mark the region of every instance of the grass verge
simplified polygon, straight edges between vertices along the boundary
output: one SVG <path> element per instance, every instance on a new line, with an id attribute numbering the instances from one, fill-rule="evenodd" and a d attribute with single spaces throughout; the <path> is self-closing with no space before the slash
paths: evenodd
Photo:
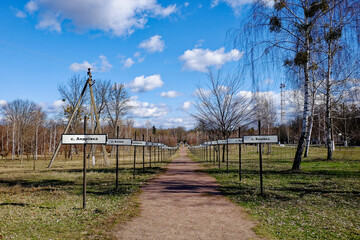
<path id="1" fill-rule="evenodd" d="M 261 224 L 254 230 L 267 237 L 277 239 L 360 239 L 360 149 L 356 148 L 346 151 L 335 151 L 335 161 L 326 161 L 326 148 L 314 148 L 310 150 L 310 156 L 302 161 L 302 170 L 296 172 L 290 171 L 292 164 L 292 159 L 289 154 L 283 152 L 287 149 L 273 146 L 272 153 L 264 155 L 263 163 L 265 196 L 260 196 L 259 184 L 259 157 L 250 147 L 242 155 L 242 182 L 239 181 L 237 162 L 238 157 L 236 148 L 231 150 L 229 156 L 230 162 L 228 174 L 225 170 L 226 163 L 221 163 L 221 169 L 218 169 L 217 165 L 212 162 L 205 162 L 196 156 L 189 153 L 193 160 L 200 161 L 206 167 L 205 172 L 215 177 L 221 186 L 220 190 L 235 203 L 244 207 L 250 216 Z"/>
<path id="2" fill-rule="evenodd" d="M 147 167 L 142 173 L 142 161 L 138 160 L 135 180 L 133 179 L 132 165 L 131 161 L 121 161 L 119 171 L 119 188 L 115 190 L 115 168 L 112 161 L 111 167 L 104 167 L 98 166 L 90 168 L 87 173 L 87 208 L 82 210 L 82 161 L 78 160 L 66 161 L 57 160 L 51 169 L 46 168 L 48 162 L 38 161 L 36 165 L 38 170 L 33 171 L 33 161 L 25 161 L 21 164 L 17 161 L 0 161 L 0 239 L 112 239 L 111 232 L 114 226 L 127 221 L 139 213 L 137 197 L 140 187 L 160 173 L 164 171 L 169 161 L 152 163 L 152 168 Z"/>

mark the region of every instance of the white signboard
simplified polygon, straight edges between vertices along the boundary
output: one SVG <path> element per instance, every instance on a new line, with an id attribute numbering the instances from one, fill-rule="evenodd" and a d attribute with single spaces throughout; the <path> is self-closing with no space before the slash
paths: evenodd
<path id="1" fill-rule="evenodd" d="M 108 139 L 107 144 L 108 145 L 116 145 L 127 146 L 131 146 L 132 144 L 132 140 L 130 139 Z"/>
<path id="2" fill-rule="evenodd" d="M 146 141 L 139 141 L 133 140 L 132 143 L 133 146 L 146 146 Z"/>
<path id="3" fill-rule="evenodd" d="M 154 143 L 150 142 L 147 142 L 146 145 L 147 146 L 152 147 L 150 146 L 154 146 Z"/>
<path id="4" fill-rule="evenodd" d="M 68 134 L 63 134 L 62 137 L 62 144 L 72 144 L 76 145 L 81 144 L 106 144 L 107 140 L 107 135 L 105 134 L 86 134 L 78 135 L 72 134 L 66 135 Z"/>
<path id="5" fill-rule="evenodd" d="M 276 135 L 257 135 L 259 136 L 253 135 L 255 136 L 243 136 L 243 142 L 246 143 L 278 143 L 278 136 Z"/>
<path id="6" fill-rule="evenodd" d="M 217 143 L 220 144 L 227 144 L 227 140 L 217 140 Z"/>
<path id="7" fill-rule="evenodd" d="M 217 141 L 212 141 L 211 144 L 213 145 L 217 145 Z"/>
<path id="8" fill-rule="evenodd" d="M 229 138 L 228 140 L 228 144 L 242 144 L 243 143 L 243 139 L 241 138 Z"/>

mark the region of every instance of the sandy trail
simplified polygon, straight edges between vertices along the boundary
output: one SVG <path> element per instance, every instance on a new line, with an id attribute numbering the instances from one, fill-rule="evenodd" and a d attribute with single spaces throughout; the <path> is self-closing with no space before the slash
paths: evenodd
<path id="1" fill-rule="evenodd" d="M 218 185 L 214 178 L 197 171 L 202 168 L 186 156 L 186 148 L 180 148 L 180 157 L 174 160 L 169 164 L 167 172 L 145 186 L 140 196 L 141 208 L 141 212 L 140 216 L 125 224 L 119 227 L 114 234 L 117 239 L 144 239 L 148 240 L 153 239 L 159 240 L 168 239 L 236 239 L 258 239 L 252 228 L 256 226 L 251 220 L 247 219 L 240 207 L 232 203 L 220 194 L 217 188 Z"/>

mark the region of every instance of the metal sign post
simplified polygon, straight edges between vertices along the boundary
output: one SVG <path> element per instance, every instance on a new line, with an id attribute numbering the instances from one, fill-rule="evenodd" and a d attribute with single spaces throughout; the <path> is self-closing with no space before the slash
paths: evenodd
<path id="1" fill-rule="evenodd" d="M 213 148 L 213 152 L 214 160 L 213 165 L 217 164 L 216 163 L 216 156 L 217 158 L 216 152 L 216 148 L 215 150 L 217 143 L 217 141 L 212 141 Z"/>
<path id="2" fill-rule="evenodd" d="M 239 143 L 239 155 L 238 153 L 239 157 L 239 180 L 240 182 L 242 177 L 241 174 L 241 166 L 242 168 L 241 163 L 241 143 Z M 240 139 L 241 135 L 241 129 L 239 126 L 238 131 L 238 136 Z"/>
<path id="3" fill-rule="evenodd" d="M 158 156 L 158 162 L 160 162 L 160 149 L 159 140 L 159 136 L 158 138 L 157 148 Z"/>
<path id="4" fill-rule="evenodd" d="M 119 171 L 118 166 L 119 162 L 118 157 L 118 145 L 116 145 L 116 191 L 118 188 L 118 169 Z M 119 137 L 119 126 L 117 126 L 117 140 Z"/>
<path id="5" fill-rule="evenodd" d="M 97 134 L 99 135 L 91 134 L 86 134 L 86 124 L 87 118 L 85 115 L 84 120 L 84 134 L 79 135 L 73 134 L 64 134 L 62 135 L 60 144 L 67 145 L 82 145 L 84 146 L 83 153 L 83 202 L 83 207 L 85 210 L 86 206 L 86 148 L 87 144 L 96 144 L 105 145 L 107 140 L 107 135 L 105 134 Z"/>
<path id="6" fill-rule="evenodd" d="M 218 141 L 217 140 L 218 152 L 218 168 L 221 169 L 221 162 L 220 164 L 221 160 L 220 157 L 221 159 L 220 152 L 220 145 Z"/>
<path id="7" fill-rule="evenodd" d="M 84 144 L 83 155 L 84 153 L 83 158 L 83 209 L 87 208 L 86 207 L 86 140 Z M 86 135 L 86 124 L 87 118 L 85 115 L 84 120 L 84 135 Z"/>
<path id="8" fill-rule="evenodd" d="M 160 147 L 161 151 L 161 162 L 163 162 L 163 148 L 162 143 Z"/>
<path id="9" fill-rule="evenodd" d="M 241 144 L 243 143 L 243 139 L 240 136 L 240 128 L 239 126 L 238 134 L 238 138 L 230 138 L 227 140 L 228 144 L 238 144 L 239 146 L 239 178 L 241 182 Z"/>
<path id="10" fill-rule="evenodd" d="M 227 144 L 227 140 L 217 140 L 217 141 L 219 148 L 219 168 L 220 170 L 221 155 L 220 145 L 226 145 Z M 222 153 L 224 157 L 225 152 L 224 154 L 224 147 L 223 149 L 223 153 Z"/>
<path id="11" fill-rule="evenodd" d="M 151 137 L 150 135 L 150 139 L 149 152 L 149 166 L 151 169 L 151 152 L 152 146 Z"/>
<path id="12" fill-rule="evenodd" d="M 138 145 L 134 145 L 134 155 L 133 170 L 133 179 L 135 179 L 135 175 L 136 161 L 136 146 Z M 136 142 L 136 130 L 135 133 L 135 137 L 133 142 Z"/>
<path id="13" fill-rule="evenodd" d="M 145 151 L 146 141 L 144 146 L 143 144 L 143 174 L 145 171 Z M 141 136 L 143 136 L 142 140 L 144 141 L 144 134 Z"/>
<path id="14" fill-rule="evenodd" d="M 263 177 L 262 160 L 262 146 L 260 141 L 259 143 L 259 151 L 260 167 L 260 182 L 261 194 L 263 197 Z M 261 122 L 259 119 L 258 124 L 258 134 L 261 135 Z"/>
<path id="15" fill-rule="evenodd" d="M 207 142 L 208 152 L 207 150 L 208 154 L 208 161 L 211 162 L 211 141 L 209 141 Z"/>
<path id="16" fill-rule="evenodd" d="M 229 170 L 229 146 L 228 148 L 229 144 L 228 146 L 228 141 L 226 141 L 226 153 L 227 163 L 226 170 L 227 174 Z"/>
<path id="17" fill-rule="evenodd" d="M 132 140 L 130 139 L 119 139 L 119 126 L 117 126 L 117 138 L 113 139 L 107 139 L 107 141 L 106 145 L 115 146 L 116 146 L 116 189 L 118 189 L 118 154 L 118 147 L 121 146 L 131 146 L 132 144 Z"/>
<path id="18" fill-rule="evenodd" d="M 278 143 L 278 135 L 260 135 L 261 133 L 261 123 L 262 122 L 258 121 L 259 135 L 249 136 L 243 136 L 243 143 L 246 144 L 259 144 L 259 150 L 260 170 L 260 185 L 261 195 L 263 195 L 263 178 L 262 159 L 262 144 L 265 143 Z"/>

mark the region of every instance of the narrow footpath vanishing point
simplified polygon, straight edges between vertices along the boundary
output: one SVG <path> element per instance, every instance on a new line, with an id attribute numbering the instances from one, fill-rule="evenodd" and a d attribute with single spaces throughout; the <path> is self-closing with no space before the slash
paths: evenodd
<path id="1" fill-rule="evenodd" d="M 164 239 L 258 239 L 252 228 L 256 227 L 255 223 L 247 219 L 239 206 L 237 206 L 224 197 L 217 189 L 218 185 L 214 178 L 198 171 L 201 167 L 186 155 L 186 150 L 183 146 L 180 150 L 180 157 L 174 160 L 169 164 L 167 172 L 151 182 L 142 188 L 142 192 L 140 196 L 141 212 L 140 216 L 135 218 L 131 221 L 117 228 L 114 234 L 117 239 L 142 239 L 146 240 L 155 239 L 157 240 Z"/>

